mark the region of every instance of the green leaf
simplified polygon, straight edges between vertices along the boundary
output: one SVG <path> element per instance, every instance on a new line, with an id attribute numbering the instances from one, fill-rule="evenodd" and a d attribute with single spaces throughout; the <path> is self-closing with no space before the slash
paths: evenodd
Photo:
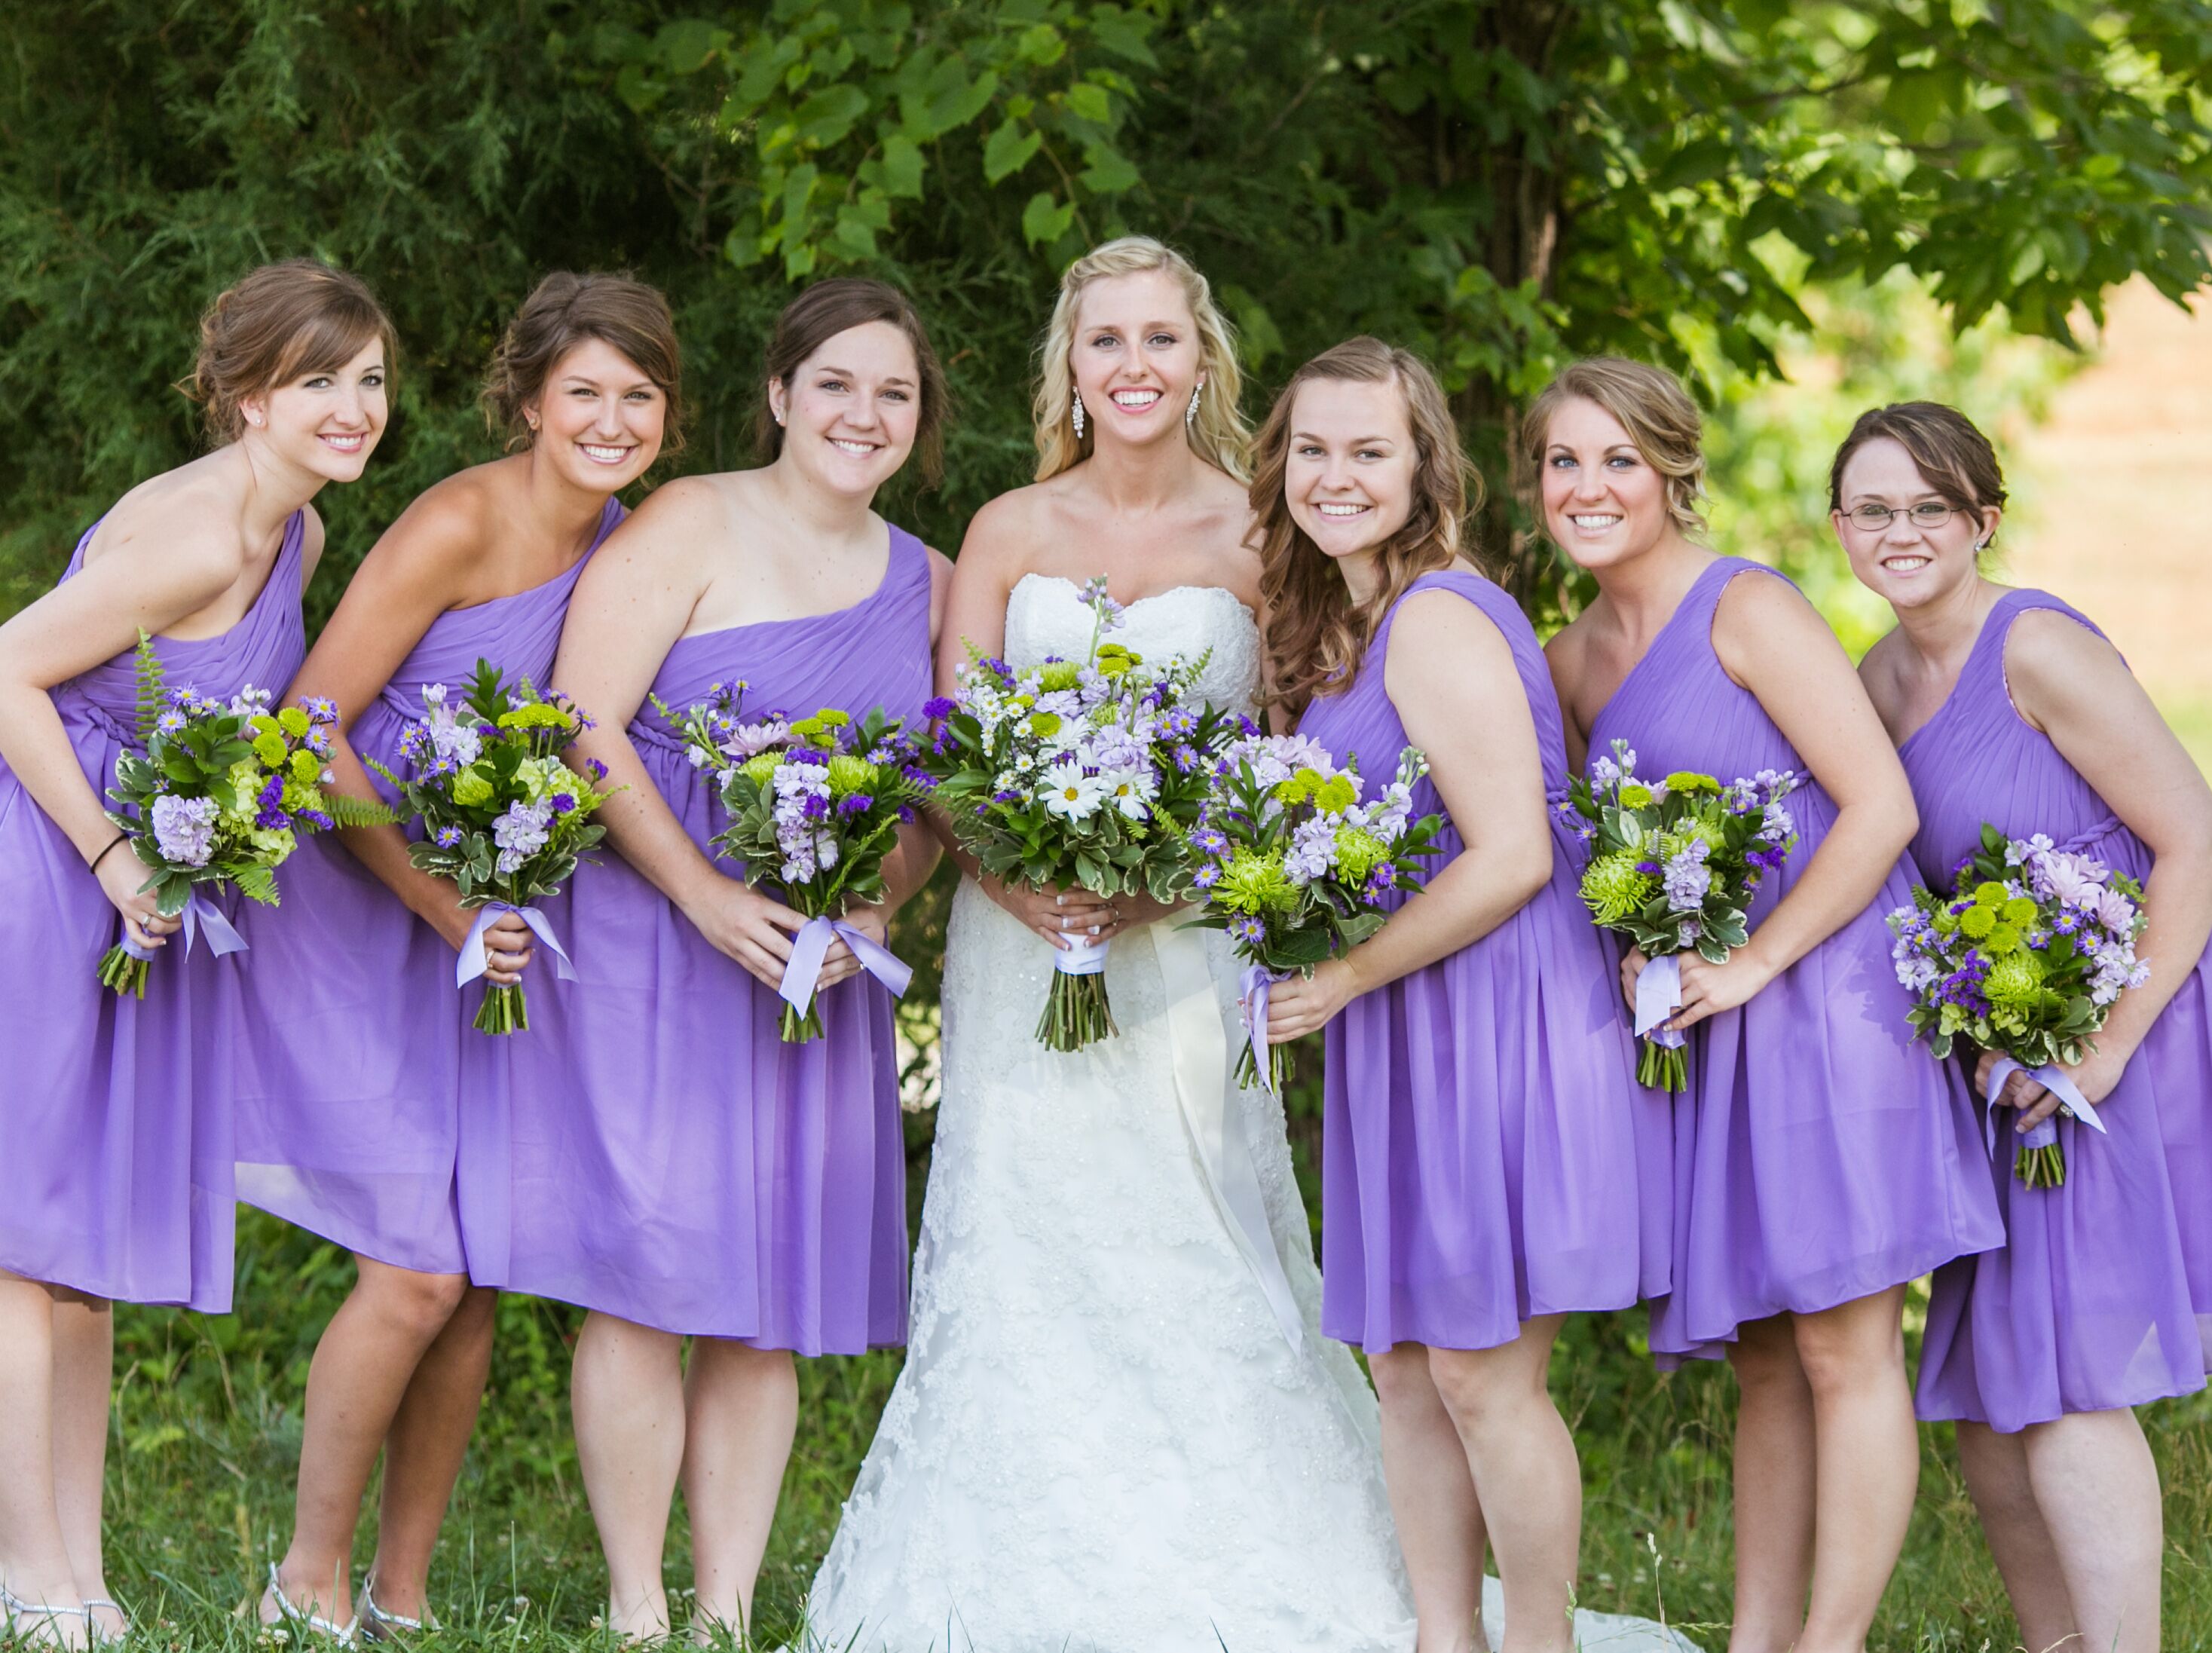
<path id="1" fill-rule="evenodd" d="M 1032 247 L 1054 241 L 1067 231 L 1073 222 L 1075 209 L 1073 203 L 1059 203 L 1049 191 L 1041 191 L 1032 197 L 1024 208 L 1021 222 L 1025 242 Z"/>
<path id="2" fill-rule="evenodd" d="M 1024 132 L 1015 120 L 1009 118 L 994 131 L 986 143 L 983 160 L 986 181 L 995 184 L 1023 167 L 1042 144 L 1042 134 L 1033 130 Z"/>
<path id="3" fill-rule="evenodd" d="M 841 141 L 870 106 L 867 94 L 858 86 L 841 84 L 827 87 L 808 97 L 796 110 L 793 119 L 800 141 L 811 148 L 820 149 Z"/>
<path id="4" fill-rule="evenodd" d="M 1097 8 L 1089 19 L 1090 32 L 1103 47 L 1128 61 L 1150 68 L 1158 67 L 1158 60 L 1146 40 L 1154 23 L 1149 15 L 1127 11 L 1117 6 L 1108 5 Z"/>
<path id="5" fill-rule="evenodd" d="M 1080 118 L 1101 125 L 1106 125 L 1111 120 L 1112 110 L 1110 97 L 1105 87 L 1085 81 L 1071 86 L 1066 93 L 1066 101 L 1069 111 Z"/>
<path id="6" fill-rule="evenodd" d="M 1137 169 L 1110 145 L 1100 141 L 1085 144 L 1085 154 L 1090 165 L 1079 177 L 1085 186 L 1098 195 L 1119 194 L 1132 188 L 1140 180 Z"/>
<path id="7" fill-rule="evenodd" d="M 687 76 L 702 70 L 714 54 L 726 46 L 732 38 L 727 30 L 700 19 L 684 19 L 665 25 L 655 38 L 655 47 L 664 65 L 673 74 Z"/>
<path id="8" fill-rule="evenodd" d="M 1022 58 L 1040 67 L 1048 66 L 1059 61 L 1067 50 L 1066 42 L 1057 28 L 1048 23 L 1039 23 L 1024 31 L 1019 40 L 1017 49 Z"/>
<path id="9" fill-rule="evenodd" d="M 920 199 L 924 192 L 925 160 L 921 148 L 903 134 L 893 133 L 884 139 L 879 163 L 883 185 L 887 193 L 894 197 Z"/>

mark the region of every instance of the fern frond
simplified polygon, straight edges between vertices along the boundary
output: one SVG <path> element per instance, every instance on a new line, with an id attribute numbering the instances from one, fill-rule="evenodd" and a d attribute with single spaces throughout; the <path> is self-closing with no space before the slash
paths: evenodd
<path id="1" fill-rule="evenodd" d="M 270 867 L 256 864 L 241 868 L 236 874 L 234 880 L 242 895 L 259 903 L 274 906 L 278 903 L 278 890 L 275 872 Z"/>
<path id="2" fill-rule="evenodd" d="M 404 817 L 387 805 L 343 794 L 325 793 L 324 799 L 325 811 L 339 828 L 347 830 L 398 823 Z"/>
<path id="3" fill-rule="evenodd" d="M 148 633 L 141 627 L 136 653 L 137 736 L 142 745 L 151 740 L 165 707 L 166 686 L 165 669 Z"/>

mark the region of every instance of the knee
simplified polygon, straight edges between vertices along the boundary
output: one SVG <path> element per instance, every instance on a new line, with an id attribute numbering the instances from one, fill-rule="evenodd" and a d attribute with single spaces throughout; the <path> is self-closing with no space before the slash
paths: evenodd
<path id="1" fill-rule="evenodd" d="M 1437 1351 L 1431 1356 L 1430 1374 L 1445 1409 L 1462 1434 L 1478 1431 L 1494 1424 L 1527 1422 L 1533 1408 L 1550 1409 L 1551 1401 L 1541 1366 L 1456 1351 Z"/>
<path id="2" fill-rule="evenodd" d="M 1369 1355 L 1369 1369 L 1381 1405 L 1395 1412 L 1409 1412 L 1433 1407 L 1437 1402 L 1437 1388 L 1429 1369 L 1428 1351 L 1420 1345 L 1400 1344 L 1387 1351 Z"/>
<path id="3" fill-rule="evenodd" d="M 405 1334 L 426 1341 L 435 1338 L 453 1320 L 472 1290 L 466 1276 L 427 1273 L 395 1268 L 380 1268 L 363 1274 L 362 1289 L 373 1293 L 381 1314 L 399 1325 Z"/>
<path id="4" fill-rule="evenodd" d="M 1905 1361 L 1901 1324 L 1886 1325 L 1863 1318 L 1838 1324 L 1817 1316 L 1802 1317 L 1796 1328 L 1796 1354 L 1806 1382 L 1817 1396 L 1842 1395 L 1874 1384 L 1904 1380 Z"/>

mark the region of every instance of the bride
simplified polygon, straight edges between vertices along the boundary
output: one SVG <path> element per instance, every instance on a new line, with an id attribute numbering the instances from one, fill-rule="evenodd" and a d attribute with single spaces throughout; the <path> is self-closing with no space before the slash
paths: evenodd
<path id="1" fill-rule="evenodd" d="M 1376 1405 L 1348 1350 L 1319 1334 L 1320 1282 L 1278 1102 L 1232 1080 L 1236 969 L 1218 934 L 1186 929 L 1148 899 L 1034 891 L 975 880 L 972 860 L 956 896 L 945 954 L 944 1097 L 915 1268 L 909 1354 L 808 1601 L 808 1646 L 866 1653 L 1401 1653 L 1413 1647 L 1413 1620 L 1381 1475 Z M 970 643 L 1018 665 L 1084 653 L 1091 635 L 1079 585 L 1101 574 L 1127 611 L 1116 639 L 1149 658 L 1208 656 L 1199 691 L 1215 704 L 1249 712 L 1260 676 L 1259 558 L 1249 546 L 1238 372 L 1229 333 L 1199 272 L 1159 242 L 1131 237 L 1097 247 L 1066 271 L 1042 356 L 1038 483 L 997 499 L 975 518 L 955 570 L 939 662 L 942 693 Z M 1120 1035 L 1071 1054 L 1051 1053 L 1031 1036 L 1058 947 L 1091 937 L 1112 941 L 1105 973 Z"/>

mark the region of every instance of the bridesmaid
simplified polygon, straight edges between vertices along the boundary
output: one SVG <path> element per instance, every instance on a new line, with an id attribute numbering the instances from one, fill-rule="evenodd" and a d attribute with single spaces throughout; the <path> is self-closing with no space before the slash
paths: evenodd
<path id="1" fill-rule="evenodd" d="M 2212 791 L 2108 641 L 2080 614 L 2045 593 L 2000 586 L 1979 571 L 2007 496 L 1996 457 L 1981 432 L 1954 408 L 1912 402 L 1864 413 L 1839 449 L 1831 476 L 1832 519 L 1856 577 L 1893 606 L 1899 624 L 1869 652 L 1860 672 L 1899 751 L 1921 811 L 1912 853 L 1926 883 L 1944 890 L 1989 822 L 2014 839 L 2041 834 L 2146 883 L 2148 981 L 2124 994 L 2075 1079 L 2106 1133 L 2061 1121 L 2068 1176 L 2058 1188 L 2024 1188 L 2003 1139 L 1986 1172 L 2008 1231 L 2005 1248 L 1948 1263 L 1936 1275 L 1919 1375 L 1920 1415 L 1956 1421 L 1960 1461 L 2027 1645 L 2149 1650 L 2159 1646 L 2162 1531 L 2159 1474 L 2132 1407 L 2204 1387 L 2212 1283 L 2200 1270 L 2191 1305 L 2188 1219 L 2203 1222 L 2203 1196 L 2160 1135 L 2201 1146 L 2212 1100 Z M 2024 1131 L 2053 1114 L 2058 1098 L 2016 1073 L 1998 1099 Z M 1978 1091 L 1995 1058 L 1982 1055 Z"/>
<path id="2" fill-rule="evenodd" d="M 326 483 L 357 479 L 385 427 L 392 326 L 358 278 L 305 258 L 258 269 L 218 298 L 204 318 L 193 384 L 214 451 L 135 487 L 83 536 L 58 587 L 0 627 L 0 1046 L 8 1061 L 0 1096 L 0 1635 L 76 1646 L 127 1630 L 106 1583 L 100 1513 L 112 1350 L 112 1300 L 178 1304 L 218 1314 L 230 1308 L 233 1221 L 232 1126 L 217 1046 L 192 1026 L 217 1007 L 223 980 L 260 962 L 166 944 L 179 926 L 157 915 L 142 866 L 101 811 L 118 756 L 136 741 L 135 643 L 149 634 L 172 683 L 218 696 L 289 681 L 305 652 L 301 593 L 324 544 L 311 501 Z M 94 979 L 98 960 L 118 937 L 158 951 L 143 999 L 117 998 Z"/>
<path id="3" fill-rule="evenodd" d="M 1327 1024 L 1323 1330 L 1365 1348 L 1382 1406 L 1384 1462 L 1425 1647 L 1480 1645 L 1485 1535 L 1497 1551 L 1514 1648 L 1570 1650 L 1582 1492 L 1574 1443 L 1546 1387 L 1549 1354 L 1566 1313 L 1620 1309 L 1667 1291 L 1670 1237 L 1662 1177 L 1639 1195 L 1638 1158 L 1662 1164 L 1670 1147 L 1665 1103 L 1633 1085 L 1633 1050 L 1612 985 L 1612 957 L 1576 897 L 1580 867 L 1555 839 L 1546 798 L 1567 784 L 1560 710 L 1534 631 L 1511 598 L 1471 567 L 1462 539 L 1464 513 L 1480 495 L 1439 386 L 1408 353 L 1363 337 L 1326 351 L 1292 376 L 1261 434 L 1251 495 L 1264 559 L 1272 698 L 1286 711 L 1304 707 L 1297 730 L 1340 757 L 1357 753 L 1371 796 L 1409 744 L 1427 754 L 1431 774 L 1414 787 L 1413 810 L 1448 817 L 1425 887 L 1364 944 L 1272 993 L 1268 1033 L 1279 1043 Z"/>
<path id="4" fill-rule="evenodd" d="M 1702 463 L 1697 410 L 1672 375 L 1633 362 L 1602 357 L 1573 365 L 1534 402 L 1522 426 L 1522 456 L 1537 476 L 1547 532 L 1596 579 L 1600 594 L 1547 649 L 1575 747 L 1601 756 L 1626 739 L 1646 777 L 1692 769 L 1728 780 L 1794 770 L 1802 784 L 1785 802 L 1799 837 L 1786 865 L 1753 902 L 1751 940 L 1720 966 L 1687 958 L 1675 1028 L 1687 1030 L 1691 1090 L 1674 1102 L 1673 1291 L 1655 1307 L 1650 1345 L 1663 1359 L 1726 1352 L 1742 1390 L 1736 1440 L 1735 1653 L 1854 1653 L 1862 1647 L 1902 1546 L 1916 1492 L 1919 1456 L 1900 1328 L 1905 1283 L 1943 1263 L 2002 1243 L 1970 1098 L 1959 1076 L 1907 1042 L 1909 998 L 1893 975 L 1885 914 L 1908 899 L 1914 807 L 1902 769 L 1841 647 L 1794 586 L 1758 563 L 1717 556 L 1694 541 Z M 1629 997 L 1645 959 L 1632 949 L 1621 973 Z"/>
<path id="5" fill-rule="evenodd" d="M 609 1627 L 627 1639 L 666 1633 L 670 1622 L 660 1571 L 671 1498 L 680 1481 L 691 1518 L 697 1633 L 744 1636 L 797 1415 L 795 1354 L 856 1353 L 904 1340 L 907 1188 L 890 994 L 838 942 L 817 978 L 825 1038 L 781 1043 L 777 991 L 801 915 L 744 883 L 706 845 L 726 823 L 714 791 L 648 694 L 678 713 L 720 683 L 744 682 L 750 712 L 804 714 L 824 705 L 916 718 L 930 695 L 932 650 L 950 562 L 872 511 L 874 495 L 918 449 L 930 480 L 939 473 L 945 392 L 939 363 L 909 301 L 884 283 L 846 278 L 809 288 L 780 317 L 767 357 L 759 470 L 680 478 L 655 492 L 580 580 L 561 645 L 556 678 L 600 721 L 577 750 L 607 764 L 619 791 L 604 811 L 615 855 L 579 872 L 568 924 L 580 981 L 547 995 L 561 1036 L 514 1051 L 512 1203 L 497 1283 L 591 1310 L 576 1349 L 572 1391 L 581 1470 L 610 1567 Z M 934 840 L 917 823 L 886 866 L 887 903 L 847 915 L 874 940 L 935 864 Z"/>
<path id="6" fill-rule="evenodd" d="M 490 1355 L 495 1294 L 470 1287 L 455 1187 L 467 1104 L 501 1081 L 495 1042 L 466 1030 L 477 995 L 455 990 L 454 957 L 477 915 L 459 907 L 453 885 L 413 868 L 400 827 L 349 831 L 344 846 L 310 840 L 289 870 L 285 905 L 250 914 L 256 968 L 245 977 L 237 1126 L 238 1196 L 354 1252 L 358 1283 L 321 1338 L 309 1370 L 293 1539 L 261 1604 L 264 1621 L 301 1615 L 334 1626 L 351 1620 L 350 1559 L 360 1504 L 380 1449 L 386 1455 L 377 1548 L 357 1607 L 368 1633 L 422 1629 L 428 1564 L 477 1409 Z M 617 276 L 558 273 L 542 281 L 509 325 L 490 370 L 486 407 L 519 452 L 450 477 L 418 498 L 371 550 L 299 676 L 296 692 L 330 697 L 343 711 L 332 763 L 341 791 L 390 803 L 397 790 L 365 767 L 366 757 L 406 775 L 398 738 L 432 682 L 461 691 L 481 657 L 512 675 L 544 682 L 570 593 L 591 554 L 624 514 L 616 493 L 645 474 L 673 433 L 680 358 L 666 304 L 656 290 Z M 531 957 L 528 931 L 509 914 L 487 936 L 491 981 L 511 983 Z"/>

